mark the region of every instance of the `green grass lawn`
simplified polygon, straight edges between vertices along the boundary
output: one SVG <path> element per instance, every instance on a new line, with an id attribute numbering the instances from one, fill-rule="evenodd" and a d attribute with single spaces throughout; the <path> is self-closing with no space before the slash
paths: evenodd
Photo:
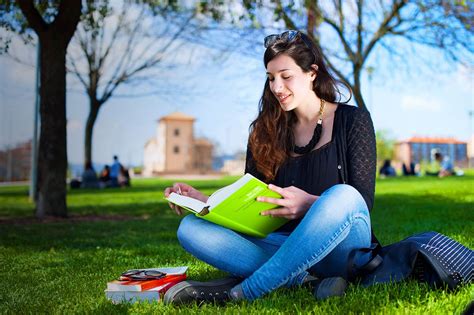
<path id="1" fill-rule="evenodd" d="M 189 265 L 189 278 L 203 280 L 224 276 L 221 272 L 193 258 L 179 246 L 175 234 L 180 218 L 173 214 L 163 199 L 163 190 L 171 181 L 151 179 L 134 180 L 132 189 L 70 191 L 68 195 L 69 212 L 74 216 L 108 215 L 122 220 L 81 221 L 77 219 L 66 221 L 39 223 L 32 220 L 24 222 L 19 219 L 33 216 L 33 208 L 27 197 L 28 187 L 0 187 L 0 250 L 0 313 L 198 313 L 297 313 L 336 314 L 356 313 L 403 314 L 459 314 L 474 297 L 474 285 L 466 286 L 455 292 L 431 290 L 425 285 L 412 282 L 374 286 L 368 289 L 351 285 L 345 297 L 318 301 L 305 289 L 280 289 L 252 303 L 242 302 L 219 306 L 213 305 L 169 306 L 158 303 L 113 305 L 105 299 L 104 291 L 106 283 L 125 270 L 135 268 Z M 433 230 L 443 233 L 473 249 L 474 245 L 474 172 L 469 172 L 464 177 L 442 178 L 401 178 L 378 180 L 375 207 L 372 213 L 374 231 L 382 243 L 387 244 L 419 232 Z M 197 187 L 209 193 L 231 182 L 232 177 L 220 180 L 191 182 Z"/>

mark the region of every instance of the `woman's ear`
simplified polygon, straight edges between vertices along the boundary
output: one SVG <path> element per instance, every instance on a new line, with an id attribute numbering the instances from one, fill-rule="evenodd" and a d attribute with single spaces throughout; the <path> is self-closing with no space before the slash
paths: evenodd
<path id="1" fill-rule="evenodd" d="M 317 72 L 319 68 L 318 67 L 316 64 L 314 64 L 310 67 L 312 67 L 311 76 L 311 78 L 314 82 L 314 80 L 317 76 Z"/>

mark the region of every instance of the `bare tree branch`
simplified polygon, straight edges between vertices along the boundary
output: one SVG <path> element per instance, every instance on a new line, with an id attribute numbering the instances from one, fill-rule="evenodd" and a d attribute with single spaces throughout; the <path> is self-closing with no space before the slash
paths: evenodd
<path id="1" fill-rule="evenodd" d="M 179 46 L 178 40 L 194 26 L 189 24 L 195 17 L 193 13 L 185 10 L 176 12 L 163 7 L 162 12 L 151 12 L 147 5 L 138 5 L 127 1 L 119 8 L 104 6 L 97 13 L 96 2 L 91 1 L 84 15 L 75 38 L 75 46 L 70 49 L 69 60 L 70 69 L 89 95 L 90 111 L 86 124 L 85 133 L 85 162 L 92 162 L 92 137 L 95 121 L 102 106 L 112 97 L 116 95 L 120 86 L 140 84 L 142 92 L 127 94 L 136 96 L 151 95 L 158 91 L 166 91 L 161 86 L 154 87 L 149 90 L 142 90 L 145 84 L 152 86 L 152 82 L 157 83 L 156 74 L 151 70 L 165 69 L 173 56 L 170 50 Z M 161 10 L 157 7 L 152 7 L 157 10 Z"/>
<path id="2" fill-rule="evenodd" d="M 78 79 L 87 91 L 89 86 L 85 79 L 79 70 L 74 59 L 70 58 L 69 62 L 73 68 L 68 70 L 73 73 Z"/>
<path id="3" fill-rule="evenodd" d="M 17 4 L 20 8 L 22 12 L 25 16 L 31 28 L 40 36 L 47 30 L 48 26 L 34 5 L 34 1 L 16 0 Z"/>
<path id="4" fill-rule="evenodd" d="M 368 56 L 377 42 L 385 35 L 390 28 L 389 25 L 398 15 L 400 11 L 406 4 L 406 0 L 394 0 L 392 7 L 388 14 L 384 15 L 384 19 L 381 23 L 377 30 L 373 35 L 369 42 L 363 51 L 361 51 L 362 60 L 366 60 Z"/>
<path id="5" fill-rule="evenodd" d="M 305 30 L 323 53 L 323 57 L 331 71 L 341 80 L 352 87 L 356 101 L 360 107 L 365 107 L 360 84 L 364 66 L 377 44 L 388 51 L 390 55 L 399 54 L 400 46 L 395 49 L 390 45 L 397 44 L 396 37 L 403 38 L 413 43 L 417 43 L 443 51 L 448 60 L 465 63 L 472 59 L 474 52 L 474 46 L 471 41 L 474 34 L 474 3 L 470 1 L 424 0 L 355 0 L 347 1 L 337 0 L 327 1 L 309 0 L 297 2 L 293 1 L 274 0 L 269 2 L 264 2 L 257 0 L 249 1 L 255 16 L 258 8 L 266 10 L 272 9 L 278 21 L 284 24 L 287 28 Z M 405 46 L 402 50 L 407 51 Z"/>
<path id="6" fill-rule="evenodd" d="M 287 27 L 287 28 L 292 29 L 298 29 L 298 28 L 291 18 L 288 16 L 283 7 L 281 0 L 276 0 L 276 9 L 279 10 L 280 15 L 281 13 L 281 17 Z"/>
<path id="7" fill-rule="evenodd" d="M 354 52 L 352 50 L 349 43 L 348 43 L 344 34 L 343 33 L 341 28 L 332 20 L 325 16 L 323 19 L 326 23 L 330 25 L 336 32 L 343 46 L 345 51 L 348 56 L 352 61 L 356 61 L 356 56 Z"/>
<path id="8" fill-rule="evenodd" d="M 357 52 L 361 52 L 363 48 L 363 36 L 362 32 L 363 28 L 363 14 L 364 2 L 365 1 L 361 0 L 357 2 Z M 361 63 L 360 57 L 361 57 L 359 53 L 357 55 L 359 59 L 355 61 Z"/>

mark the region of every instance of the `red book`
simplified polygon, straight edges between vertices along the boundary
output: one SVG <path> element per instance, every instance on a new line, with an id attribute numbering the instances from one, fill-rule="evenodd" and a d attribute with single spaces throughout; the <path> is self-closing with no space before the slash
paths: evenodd
<path id="1" fill-rule="evenodd" d="M 172 282 L 174 283 L 182 281 L 186 279 L 186 274 L 182 274 L 180 275 L 170 275 L 160 279 L 140 281 L 135 280 L 133 281 L 125 281 L 115 280 L 107 283 L 107 291 L 144 291 L 152 289 L 166 284 Z"/>

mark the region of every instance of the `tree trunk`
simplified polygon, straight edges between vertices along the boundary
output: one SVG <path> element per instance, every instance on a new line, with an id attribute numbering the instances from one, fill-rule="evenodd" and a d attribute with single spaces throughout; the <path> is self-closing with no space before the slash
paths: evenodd
<path id="1" fill-rule="evenodd" d="M 67 217 L 66 192 L 67 151 L 66 138 L 66 68 L 65 63 L 67 47 L 74 33 L 80 18 L 81 10 L 81 0 L 60 1 L 55 20 L 49 24 L 45 22 L 35 6 L 34 1 L 16 0 L 29 25 L 38 35 L 40 47 L 40 113 L 41 121 L 38 156 L 38 187 L 36 205 L 36 217 L 41 218 L 47 215 Z"/>
<path id="2" fill-rule="evenodd" d="M 354 86 L 353 91 L 353 95 L 355 100 L 358 107 L 363 109 L 367 109 L 365 102 L 361 93 L 360 86 L 360 84 L 358 87 Z"/>
<path id="3" fill-rule="evenodd" d="M 40 60 L 43 71 L 41 71 L 40 104 L 41 127 L 40 130 L 38 160 L 38 198 L 37 203 L 36 216 L 41 218 L 47 215 L 67 217 L 66 196 L 67 150 L 66 137 L 66 70 L 65 65 L 66 47 L 64 47 L 63 42 L 59 40 L 53 34 L 49 34 L 40 38 L 41 52 Z"/>
<path id="4" fill-rule="evenodd" d="M 84 162 L 86 166 L 88 162 L 92 164 L 92 146 L 93 134 L 93 130 L 99 111 L 101 103 L 95 99 L 90 99 L 90 111 L 87 120 L 85 130 L 85 140 L 84 145 L 85 151 Z"/>
<path id="5" fill-rule="evenodd" d="M 360 77 L 361 73 L 360 69 L 355 68 L 353 78 L 354 76 L 354 83 L 351 88 L 352 88 L 353 95 L 358 107 L 362 109 L 367 109 L 366 105 L 361 92 L 361 88 Z"/>

